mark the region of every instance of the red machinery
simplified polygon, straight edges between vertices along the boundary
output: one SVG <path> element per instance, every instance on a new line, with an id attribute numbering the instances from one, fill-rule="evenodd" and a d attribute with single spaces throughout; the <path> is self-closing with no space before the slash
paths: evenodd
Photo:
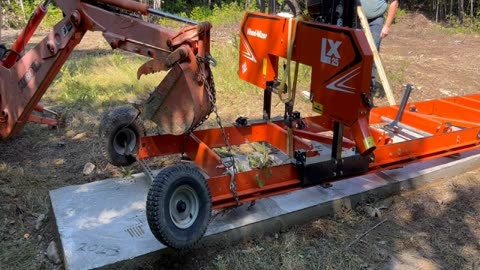
<path id="1" fill-rule="evenodd" d="M 56 1 L 66 16 L 41 43 L 21 57 L 23 47 L 16 47 L 2 59 L 0 93 L 1 105 L 0 136 L 3 140 L 20 131 L 30 114 L 64 62 L 87 30 L 101 31 L 112 47 L 134 52 L 154 59 L 139 69 L 139 75 L 169 69 L 168 74 L 147 101 L 139 107 L 140 115 L 157 123 L 162 135 L 144 136 L 144 130 L 137 111 L 121 108 L 108 113 L 101 121 L 101 136 L 104 141 L 103 150 L 114 165 L 127 165 L 139 160 L 153 180 L 147 199 L 146 210 L 147 220 L 154 235 L 166 245 L 179 249 L 189 248 L 203 236 L 211 217 L 211 211 L 235 206 L 271 196 L 294 191 L 307 186 L 337 180 L 345 177 L 404 165 L 411 162 L 450 155 L 480 147 L 480 95 L 406 104 L 412 88 L 409 86 L 400 106 L 373 109 L 369 96 L 369 89 L 372 55 L 363 32 L 354 29 L 254 13 L 246 13 L 240 29 L 239 77 L 263 89 L 265 94 L 265 119 L 250 123 L 241 117 L 235 126 L 193 131 L 212 111 L 216 112 L 213 80 L 209 67 L 214 61 L 209 54 L 209 23 L 203 23 L 175 34 L 156 25 L 146 23 L 122 12 L 116 8 L 145 14 L 150 13 L 171 16 L 151 9 L 144 5 L 126 0 L 99 0 L 95 1 Z M 239 172 L 234 157 L 222 159 L 213 149 L 253 142 L 265 142 L 290 156 L 288 162 L 279 165 Z M 312 74 L 310 94 L 313 109 L 320 116 L 304 118 L 293 110 L 296 79 L 281 78 L 278 71 L 280 58 L 286 58 L 287 64 L 284 73 L 290 74 L 290 61 L 312 66 Z M 165 168 L 155 177 L 141 160 L 171 154 L 180 154 L 191 162 L 184 162 Z M 285 116 L 279 119 L 270 119 L 270 97 L 275 91 L 285 103 Z M 29 39 L 31 28 L 39 23 L 34 19 L 21 38 Z M 258 184 L 257 178 L 263 178 L 262 186 Z"/>
<path id="2" fill-rule="evenodd" d="M 146 4 L 126 0 L 70 1 L 55 1 L 65 15 L 63 20 L 59 22 L 45 39 L 29 51 L 24 53 L 25 47 L 45 15 L 50 0 L 46 0 L 45 3 L 39 5 L 26 27 L 10 50 L 3 50 L 0 59 L 0 139 L 6 139 L 19 133 L 28 121 L 55 124 L 52 120 L 38 118 L 30 115 L 33 110 L 45 111 L 38 103 L 44 93 L 74 49 L 81 41 L 86 31 L 101 31 L 113 49 L 121 49 L 154 59 L 139 68 L 138 76 L 158 71 L 169 70 L 167 77 L 158 87 L 157 93 L 162 90 L 165 95 L 173 88 L 177 88 L 176 94 L 181 96 L 185 102 L 178 104 L 176 97 L 153 95 L 149 103 L 145 105 L 145 115 L 154 119 L 161 118 L 166 124 L 161 126 L 167 133 L 180 134 L 198 124 L 212 109 L 207 95 L 200 95 L 203 91 L 203 82 L 211 80 L 209 65 L 209 43 L 210 23 L 204 23 L 187 28 L 177 34 L 157 25 L 145 22 L 131 15 L 140 14 L 155 14 L 191 24 L 197 23 L 149 8 Z M 160 98 L 164 114 L 158 116 L 156 110 L 158 106 L 153 108 L 149 104 L 157 102 Z M 174 111 L 183 116 L 180 121 L 176 115 L 167 114 Z M 201 69 L 203 77 L 198 76 Z"/>
<path id="3" fill-rule="evenodd" d="M 239 77 L 263 89 L 265 93 L 280 92 L 286 102 L 285 116 L 280 119 L 269 119 L 269 99 L 265 101 L 265 120 L 249 123 L 241 117 L 235 126 L 217 129 L 199 130 L 180 136 L 165 135 L 142 137 L 137 158 L 141 160 L 163 155 L 180 154 L 187 157 L 196 165 L 178 164 L 165 169 L 155 176 L 147 200 L 147 216 L 151 228 L 157 238 L 169 246 L 176 248 L 187 248 L 197 241 L 206 229 L 211 205 L 214 210 L 231 207 L 276 195 L 291 192 L 306 186 L 328 182 L 355 175 L 402 166 L 413 162 L 450 155 L 480 147 L 480 95 L 406 104 L 413 87 L 409 85 L 400 106 L 373 109 L 369 96 L 372 56 L 363 32 L 354 29 L 302 21 L 257 13 L 246 13 L 240 29 L 240 44 Z M 235 165 L 215 154 L 215 148 L 254 142 L 266 142 L 292 157 L 289 163 L 271 167 L 267 170 L 261 168 L 237 173 Z M 314 117 L 302 118 L 298 112 L 293 111 L 293 95 L 286 93 L 295 87 L 279 82 L 278 64 L 280 57 L 311 66 L 312 72 L 310 94 L 313 110 L 321 115 Z M 316 147 L 319 143 L 332 149 L 324 153 Z M 259 177 L 265 181 L 261 186 L 256 181 Z"/>

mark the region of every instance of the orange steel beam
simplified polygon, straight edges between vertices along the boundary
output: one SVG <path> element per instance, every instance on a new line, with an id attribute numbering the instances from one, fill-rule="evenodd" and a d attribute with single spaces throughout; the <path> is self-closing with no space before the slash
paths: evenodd
<path id="1" fill-rule="evenodd" d="M 448 151 L 477 145 L 480 141 L 479 137 L 480 133 L 480 127 L 448 133 L 402 142 L 382 146 L 377 148 L 374 153 L 375 155 L 375 161 L 371 165 L 371 167 L 375 167 L 385 165 L 416 159 L 433 154 L 439 154 L 444 153 L 443 156 L 450 155 Z"/>
<path id="2" fill-rule="evenodd" d="M 416 126 L 423 131 L 427 133 L 433 134 L 437 134 L 444 133 L 445 129 L 449 129 L 445 125 L 445 124 L 440 121 L 424 116 L 418 113 L 408 111 L 404 111 L 403 117 L 401 122 L 406 125 L 412 126 Z M 378 110 L 371 111 L 370 124 L 376 124 L 384 122 L 380 118 L 385 117 L 392 119 L 395 119 L 399 109 L 397 105 L 392 107 L 381 108 Z"/>
<path id="3" fill-rule="evenodd" d="M 430 115 L 429 118 L 436 120 L 441 121 L 449 125 L 451 125 L 463 128 L 472 128 L 478 126 L 478 122 L 466 121 L 459 119 L 442 117 L 438 116 Z"/>
<path id="4" fill-rule="evenodd" d="M 410 104 L 406 107 L 413 111 L 405 111 L 401 121 L 404 126 L 433 135 L 396 143 L 382 127 L 389 125 L 382 122 L 382 118 L 395 119 L 398 110 L 397 106 L 372 109 L 370 113 L 370 131 L 378 148 L 373 152 L 374 158 L 369 165 L 369 171 L 374 172 L 405 165 L 410 163 L 442 157 L 480 148 L 480 110 L 476 109 L 480 103 L 480 94 L 470 96 L 420 102 Z M 213 152 L 213 148 L 224 147 L 225 143 L 220 129 L 197 130 L 188 136 L 159 135 L 141 138 L 141 144 L 137 159 L 145 159 L 158 156 L 178 154 L 183 152 L 209 176 L 208 184 L 211 191 L 214 210 L 237 205 L 230 190 L 231 177 L 226 174 L 227 169 L 222 165 L 221 158 Z M 290 163 L 282 165 L 236 173 L 234 180 L 241 204 L 268 197 L 293 191 L 302 188 L 302 181 L 296 164 Z M 225 128 L 225 133 L 232 145 L 239 145 L 254 142 L 265 142 L 282 151 L 286 151 L 287 133 L 283 122 L 265 122 L 246 126 Z M 319 157 L 321 153 L 313 151 L 312 142 L 331 144 L 333 139 L 322 133 L 332 129 L 332 121 L 321 116 L 303 118 L 306 129 L 294 129 L 294 150 L 304 150 Z M 350 130 L 346 127 L 342 144 L 344 149 L 355 147 Z"/>
<path id="5" fill-rule="evenodd" d="M 299 188 L 301 182 L 298 178 L 297 172 L 295 168 L 288 164 L 269 168 L 269 172 L 266 170 L 255 170 L 238 173 L 235 177 L 236 189 L 239 196 L 240 203 L 244 203 L 252 201 L 259 198 L 272 196 L 272 194 L 279 194 L 291 191 Z M 215 209 L 237 205 L 230 190 L 230 184 L 231 178 L 228 174 L 224 176 L 210 178 L 208 182 L 212 197 L 212 202 Z M 264 182 L 262 188 L 258 182 L 257 184 L 256 178 L 257 178 Z"/>

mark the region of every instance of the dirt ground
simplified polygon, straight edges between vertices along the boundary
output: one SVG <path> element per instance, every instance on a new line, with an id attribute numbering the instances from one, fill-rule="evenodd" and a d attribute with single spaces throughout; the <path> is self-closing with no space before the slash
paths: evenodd
<path id="1" fill-rule="evenodd" d="M 380 201 L 373 198 L 364 204 L 332 217 L 323 218 L 288 231 L 253 239 L 247 239 L 240 243 L 231 243 L 181 254 L 173 253 L 157 264 L 138 266 L 147 269 L 345 269 L 477 269 L 480 263 L 480 200 L 477 195 L 480 191 L 480 168 L 451 179 L 446 179 L 435 185 Z M 0 143 L 0 269 L 45 269 L 62 268 L 61 264 L 55 265 L 46 258 L 45 253 L 50 242 L 56 238 L 49 202 L 48 191 L 56 188 L 99 180 L 114 176 L 122 176 L 141 169 L 137 167 L 120 169 L 101 161 L 98 151 L 96 130 L 100 114 L 85 113 L 74 116 L 64 129 L 53 130 L 35 125 L 27 125 L 20 137 Z M 413 14 L 399 20 L 392 28 L 391 35 L 382 43 L 382 55 L 387 72 L 392 84 L 397 102 L 401 100 L 402 84 L 413 83 L 418 87 L 411 95 L 411 100 L 416 101 L 477 93 L 480 88 L 480 35 L 450 34 L 430 22 L 423 15 Z M 80 53 L 98 48 L 105 49 L 105 44 L 98 41 L 98 35 L 88 34 L 78 49 Z M 232 32 L 237 31 L 237 26 L 213 31 L 214 40 L 221 42 L 229 38 Z M 82 169 L 87 162 L 94 162 L 97 168 L 91 176 L 82 176 Z M 2 42 L 11 43 L 17 31 L 1 31 L 4 36 Z M 346 248 L 355 238 L 381 222 L 383 222 L 358 241 Z M 371 207 L 380 209 L 381 217 L 372 217 L 368 214 Z M 380 95 L 375 101 L 378 106 L 387 105 L 386 99 Z"/>

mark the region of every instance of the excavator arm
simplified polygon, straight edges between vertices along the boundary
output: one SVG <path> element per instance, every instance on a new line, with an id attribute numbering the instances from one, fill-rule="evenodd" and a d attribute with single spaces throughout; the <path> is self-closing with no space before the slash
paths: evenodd
<path id="1" fill-rule="evenodd" d="M 27 52 L 24 52 L 26 45 L 47 12 L 49 0 L 40 4 L 15 43 L 0 59 L 0 139 L 6 139 L 19 134 L 31 116 L 32 112 L 64 64 L 87 31 L 100 31 L 113 49 L 119 49 L 141 55 L 152 59 L 138 69 L 138 78 L 144 74 L 170 70 L 166 77 L 155 91 L 156 96 L 163 96 L 161 109 L 173 112 L 192 111 L 197 113 L 178 120 L 172 112 L 164 122 L 169 124 L 163 128 L 165 133 L 177 132 L 181 133 L 195 125 L 209 113 L 211 106 L 204 92 L 204 83 L 211 80 L 208 61 L 210 48 L 210 23 L 203 23 L 190 26 L 177 33 L 155 24 L 143 21 L 134 14 L 155 14 L 183 21 L 191 24 L 195 23 L 150 8 L 146 5 L 128 0 L 99 0 L 91 1 L 69 0 L 54 0 L 65 16 L 43 40 Z M 174 88 L 181 95 L 190 97 L 190 102 L 180 105 L 173 101 L 175 95 L 169 95 Z M 157 105 L 149 117 L 156 117 Z"/>

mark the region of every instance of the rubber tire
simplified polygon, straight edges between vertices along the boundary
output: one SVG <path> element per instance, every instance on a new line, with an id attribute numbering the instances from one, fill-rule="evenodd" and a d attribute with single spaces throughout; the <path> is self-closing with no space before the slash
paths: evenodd
<path id="1" fill-rule="evenodd" d="M 138 153 L 140 138 L 145 136 L 145 129 L 143 121 L 138 116 L 138 111 L 133 108 L 124 106 L 114 108 L 104 115 L 100 123 L 100 127 L 99 131 L 100 135 L 100 149 L 102 154 L 107 161 L 113 165 L 118 166 L 127 166 L 133 164 L 137 159 L 132 155 Z M 127 155 L 120 154 L 116 152 L 113 145 L 116 134 L 123 128 L 126 128 L 134 132 L 136 136 L 136 144 L 131 154 Z"/>
<path id="2" fill-rule="evenodd" d="M 205 178 L 198 167 L 190 163 L 179 163 L 164 169 L 156 176 L 148 193 L 146 205 L 147 220 L 150 228 L 154 236 L 163 244 L 174 249 L 181 250 L 187 250 L 192 248 L 203 236 L 206 230 L 211 216 L 212 206 L 211 194 Z M 171 219 L 169 209 L 169 202 L 176 188 L 183 185 L 187 185 L 191 187 L 198 197 L 199 205 L 199 210 L 197 218 L 190 227 L 183 229 L 176 226 Z"/>

